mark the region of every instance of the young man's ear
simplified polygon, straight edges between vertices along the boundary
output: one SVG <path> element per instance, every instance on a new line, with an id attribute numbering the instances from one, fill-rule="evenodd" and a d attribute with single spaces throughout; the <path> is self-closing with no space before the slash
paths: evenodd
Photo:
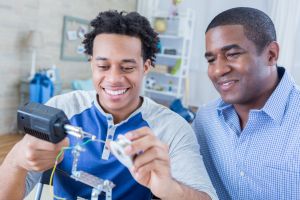
<path id="1" fill-rule="evenodd" d="M 277 42 L 275 41 L 271 42 L 268 46 L 268 66 L 272 66 L 276 65 L 279 55 L 279 46 Z"/>
<path id="2" fill-rule="evenodd" d="M 92 61 L 93 57 L 91 56 L 89 56 L 88 61 L 89 61 L 92 72 L 93 72 Z"/>
<path id="3" fill-rule="evenodd" d="M 147 59 L 144 64 L 144 73 L 145 75 L 150 71 L 153 66 L 151 64 L 151 60 L 149 59 Z"/>

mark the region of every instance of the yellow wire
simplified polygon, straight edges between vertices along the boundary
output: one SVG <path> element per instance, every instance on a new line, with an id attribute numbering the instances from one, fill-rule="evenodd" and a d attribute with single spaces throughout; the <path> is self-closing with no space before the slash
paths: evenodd
<path id="1" fill-rule="evenodd" d="M 72 149 L 75 147 L 73 146 L 71 147 L 63 147 L 58 154 L 55 160 L 55 163 L 53 169 L 51 173 L 49 184 L 51 187 L 52 185 L 54 174 L 55 171 L 58 163 L 59 158 L 61 157 L 65 149 L 66 150 Z M 66 200 L 65 198 L 59 197 L 54 194 L 54 187 L 52 190 L 53 197 L 59 200 Z M 85 145 L 93 140 L 91 139 L 88 140 L 81 144 L 81 146 Z"/>

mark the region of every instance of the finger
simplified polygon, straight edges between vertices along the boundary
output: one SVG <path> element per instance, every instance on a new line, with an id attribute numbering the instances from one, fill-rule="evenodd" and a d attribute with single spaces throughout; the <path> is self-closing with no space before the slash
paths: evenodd
<path id="1" fill-rule="evenodd" d="M 46 151 L 36 150 L 34 151 L 27 151 L 25 154 L 26 159 L 31 161 L 44 160 L 55 160 L 55 159 L 59 152 L 52 152 Z"/>
<path id="2" fill-rule="evenodd" d="M 26 146 L 27 144 L 27 148 L 31 149 L 42 150 L 54 151 L 58 149 L 60 149 L 64 146 L 68 146 L 69 142 L 68 138 L 66 138 L 60 142 L 56 144 L 54 144 L 50 142 L 34 137 L 28 134 L 27 133 L 24 137 L 24 142 Z"/>
<path id="3" fill-rule="evenodd" d="M 148 127 L 147 128 L 146 126 L 132 131 L 129 131 L 129 132 L 125 134 L 125 137 L 129 139 L 131 141 L 133 141 L 140 138 L 150 134 L 152 134 L 152 130 Z"/>
<path id="4" fill-rule="evenodd" d="M 68 147 L 69 145 L 69 138 L 67 137 L 66 136 L 63 140 L 56 144 L 57 147 L 55 148 L 59 150 L 63 148 L 64 147 Z"/>
<path id="5" fill-rule="evenodd" d="M 49 142 L 35 137 L 28 134 L 26 134 L 23 139 L 24 139 L 24 142 L 27 147 L 27 148 L 31 149 L 42 150 L 53 150 L 51 151 L 55 150 L 55 144 Z"/>
<path id="6" fill-rule="evenodd" d="M 153 135 L 148 135 L 133 141 L 132 143 L 125 148 L 125 153 L 127 153 L 129 155 L 139 154 L 142 152 L 144 152 L 153 147 L 157 147 L 163 149 L 165 149 L 165 144 L 160 141 L 160 140 Z"/>
<path id="7" fill-rule="evenodd" d="M 35 162 L 29 161 L 27 162 L 28 170 L 39 171 L 39 172 L 47 170 L 51 168 L 55 165 L 55 159 L 54 161 L 44 160 L 40 160 L 39 162 Z"/>
<path id="8" fill-rule="evenodd" d="M 168 153 L 165 149 L 157 147 L 153 147 L 151 148 L 139 155 L 134 159 L 134 167 L 137 169 L 146 164 L 151 162 L 155 160 L 159 160 L 163 161 L 167 163 L 169 163 L 169 157 Z"/>
<path id="9" fill-rule="evenodd" d="M 106 140 L 105 142 L 105 146 L 107 146 L 109 150 L 111 150 L 110 143 L 111 141 L 110 140 Z"/>
<path id="10" fill-rule="evenodd" d="M 159 175 L 163 175 L 170 176 L 170 170 L 169 166 L 166 162 L 159 160 L 155 160 L 153 161 L 148 163 L 142 166 L 134 172 L 134 176 L 138 181 L 142 180 L 152 174 L 149 173 L 156 173 Z"/>
<path id="11" fill-rule="evenodd" d="M 43 159 L 40 158 L 42 157 L 37 157 L 37 159 L 27 159 L 27 163 L 28 169 L 29 170 L 41 171 L 46 170 L 53 167 L 55 163 L 58 164 L 63 160 L 64 156 L 64 152 L 62 152 L 62 153 L 56 162 L 57 155 L 52 155 L 47 158 L 47 159 L 43 157 Z"/>

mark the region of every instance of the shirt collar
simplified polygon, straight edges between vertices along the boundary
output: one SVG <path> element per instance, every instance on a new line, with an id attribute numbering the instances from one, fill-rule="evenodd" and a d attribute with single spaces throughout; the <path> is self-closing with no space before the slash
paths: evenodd
<path id="1" fill-rule="evenodd" d="M 284 114 L 285 108 L 288 101 L 289 95 L 295 83 L 294 81 L 287 71 L 282 67 L 277 67 L 277 69 L 279 77 L 283 76 L 282 77 L 279 83 L 265 104 L 261 111 L 265 112 L 268 116 L 272 118 L 276 123 L 281 124 L 282 119 Z M 228 104 L 226 103 L 222 100 L 221 99 L 217 105 L 217 111 L 219 116 L 223 114 L 223 112 L 225 112 L 234 108 L 232 104 Z"/>
<path id="2" fill-rule="evenodd" d="M 132 113 L 131 114 L 128 118 L 124 120 L 117 124 L 116 125 L 116 126 L 120 126 L 121 124 L 125 123 L 131 118 L 137 114 L 141 112 L 141 110 L 145 109 L 148 99 L 144 97 L 141 97 L 143 102 L 142 101 L 142 105 Z M 105 112 L 100 105 L 97 99 L 98 95 L 96 92 L 95 92 L 93 101 L 95 106 L 100 112 L 103 115 L 109 120 L 112 120 L 113 122 L 113 118 L 112 114 Z"/>
<path id="3" fill-rule="evenodd" d="M 294 81 L 287 71 L 282 67 L 278 67 L 278 68 L 279 77 L 281 72 L 283 75 L 279 83 L 261 110 L 263 111 L 273 119 L 276 123 L 281 124 L 282 119 L 284 115 L 285 110 L 288 100 L 291 91 L 295 83 Z"/>
<path id="4" fill-rule="evenodd" d="M 220 100 L 217 104 L 217 109 L 218 115 L 220 115 L 224 112 L 227 112 L 225 111 L 233 108 L 233 106 L 234 105 L 230 104 L 225 103 L 221 98 Z"/>

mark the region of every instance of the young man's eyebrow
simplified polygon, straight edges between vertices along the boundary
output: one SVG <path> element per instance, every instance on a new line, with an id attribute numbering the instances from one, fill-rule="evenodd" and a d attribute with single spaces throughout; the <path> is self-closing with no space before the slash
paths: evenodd
<path id="1" fill-rule="evenodd" d="M 137 63 L 135 59 L 122 59 L 122 62 L 127 63 L 135 63 L 133 64 Z"/>
<path id="2" fill-rule="evenodd" d="M 121 62 L 124 63 L 129 63 L 136 64 L 137 63 L 135 59 L 122 59 Z M 108 61 L 109 59 L 104 57 L 98 56 L 94 59 L 97 61 Z"/>

